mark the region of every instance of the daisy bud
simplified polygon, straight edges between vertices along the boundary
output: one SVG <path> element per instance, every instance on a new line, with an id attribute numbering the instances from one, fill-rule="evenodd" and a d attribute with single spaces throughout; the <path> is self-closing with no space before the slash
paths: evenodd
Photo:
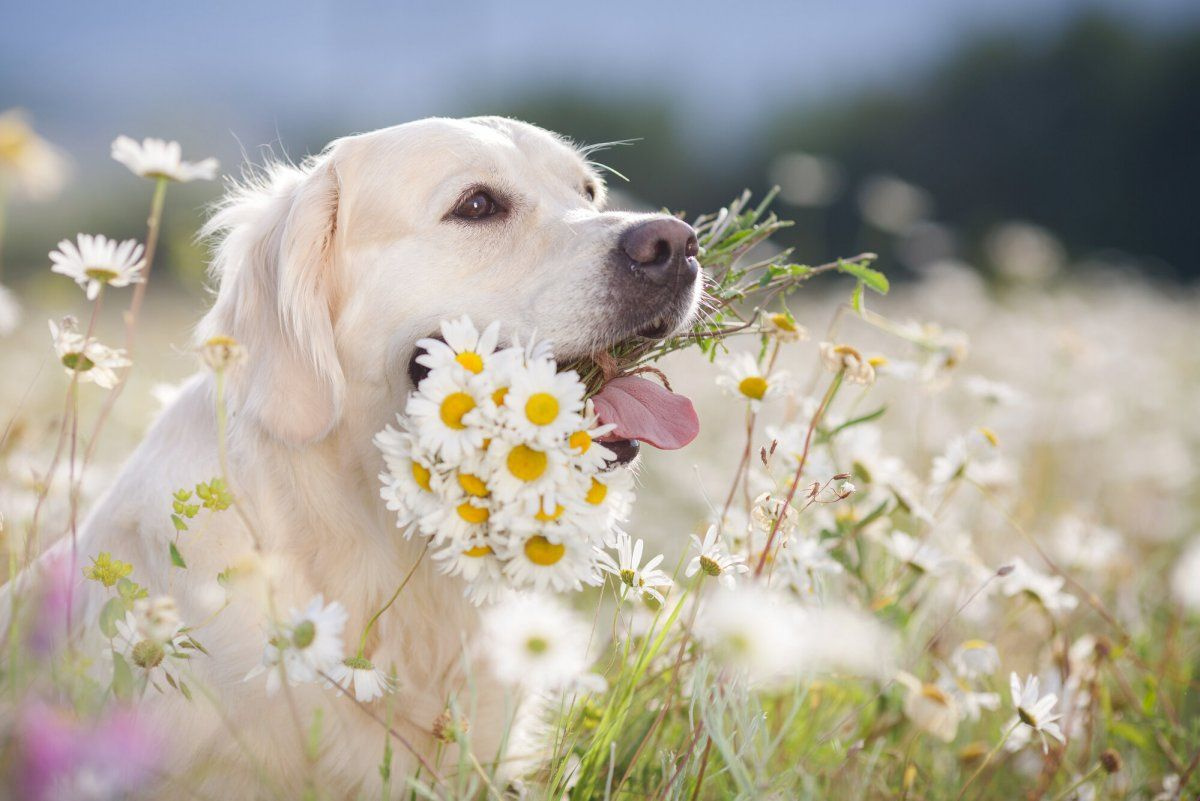
<path id="1" fill-rule="evenodd" d="M 219 372 L 240 363 L 246 359 L 246 353 L 245 348 L 233 338 L 225 335 L 218 335 L 208 339 L 200 349 L 202 358 L 206 365 L 215 372 Z"/>
<path id="2" fill-rule="evenodd" d="M 832 372 L 844 372 L 845 378 L 852 383 L 869 384 L 875 381 L 875 369 L 870 363 L 858 350 L 849 345 L 824 342 L 820 346 L 820 353 L 822 362 L 826 369 Z"/>

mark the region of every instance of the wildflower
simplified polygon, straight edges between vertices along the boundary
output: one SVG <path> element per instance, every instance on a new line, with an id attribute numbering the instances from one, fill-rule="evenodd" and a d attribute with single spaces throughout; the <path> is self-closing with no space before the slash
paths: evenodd
<path id="1" fill-rule="evenodd" d="M 130 563 L 123 562 L 112 558 L 111 554 L 107 552 L 102 552 L 92 559 L 92 564 L 82 569 L 85 578 L 97 581 L 107 588 L 113 587 L 120 579 L 128 576 L 132 573 L 133 567 Z"/>
<path id="2" fill-rule="evenodd" d="M 527 364 L 524 370 L 514 372 L 510 386 L 504 398 L 504 404 L 511 412 L 507 417 L 510 426 L 523 441 L 549 446 L 561 441 L 579 429 L 582 424 L 584 386 L 573 373 L 557 373 L 554 361 L 538 360 Z"/>
<path id="3" fill-rule="evenodd" d="M 31 127 L 25 114 L 20 109 L 10 109 L 0 114 L 0 183 L 14 185 L 30 198 L 38 201 L 58 194 L 65 180 L 67 171 L 67 161 L 54 146 L 39 136 Z M 14 180 L 9 182 L 10 175 Z"/>
<path id="4" fill-rule="evenodd" d="M 717 383 L 730 394 L 750 403 L 751 410 L 758 411 L 763 403 L 777 398 L 786 394 L 788 381 L 787 374 L 779 370 L 769 374 L 763 370 L 753 356 L 747 353 L 739 353 L 721 362 L 722 374 L 717 379 Z"/>
<path id="5" fill-rule="evenodd" d="M 65 239 L 58 244 L 58 249 L 49 254 L 53 272 L 72 278 L 81 287 L 85 289 L 88 300 L 95 300 L 103 286 L 122 287 L 145 280 L 141 274 L 145 264 L 143 259 L 144 247 L 131 238 L 119 243 L 102 235 L 78 234 L 77 244 Z"/>
<path id="6" fill-rule="evenodd" d="M 946 743 L 953 741 L 956 735 L 960 717 L 958 706 L 953 697 L 942 690 L 938 685 L 924 682 L 912 675 L 902 671 L 897 676 L 897 681 L 906 688 L 904 703 L 904 713 L 916 726 Z"/>
<path id="7" fill-rule="evenodd" d="M 547 531 L 514 539 L 501 553 L 504 575 L 517 587 L 527 586 L 539 591 L 550 589 L 555 591 L 578 590 L 585 584 L 599 584 L 593 545 L 576 536 L 552 538 Z"/>
<path id="8" fill-rule="evenodd" d="M 345 659 L 331 666 L 328 671 L 328 675 L 332 682 L 346 691 L 353 689 L 354 696 L 360 703 L 368 703 L 394 690 L 395 686 L 393 679 L 362 656 L 353 656 Z"/>
<path id="9" fill-rule="evenodd" d="M 119 136 L 112 144 L 111 155 L 113 159 L 126 166 L 131 172 L 142 177 L 183 182 L 189 182 L 196 179 L 211 180 L 215 177 L 218 164 L 216 159 L 210 157 L 195 163 L 183 161 L 179 143 L 146 137 L 140 145 L 128 136 Z"/>
<path id="10" fill-rule="evenodd" d="M 856 349 L 849 345 L 826 342 L 822 342 L 819 347 L 822 362 L 826 369 L 832 372 L 844 372 L 845 378 L 852 383 L 867 384 L 873 383 L 875 379 L 875 370 L 869 361 Z"/>
<path id="11" fill-rule="evenodd" d="M 73 709 L 32 702 L 19 712 L 19 721 L 12 729 L 15 740 L 14 768 L 17 787 L 8 787 L 8 793 L 29 801 L 54 801 L 58 799 L 111 799 L 137 797 L 153 775 L 160 755 L 156 733 L 149 730 L 134 710 L 119 707 L 100 712 L 94 719 L 83 719 Z"/>
<path id="12" fill-rule="evenodd" d="M 883 539 L 884 548 L 898 561 L 907 565 L 920 572 L 934 574 L 942 572 L 948 563 L 948 558 L 937 548 L 927 542 L 920 541 L 902 531 L 894 530 Z"/>
<path id="13" fill-rule="evenodd" d="M 1010 675 L 1011 694 L 1012 702 L 1017 712 L 1017 717 L 1009 723 L 1010 728 L 1018 722 L 1023 725 L 1022 731 L 1025 737 L 1035 732 L 1041 737 L 1044 752 L 1048 751 L 1047 736 L 1064 743 L 1064 737 L 1056 722 L 1062 715 L 1051 714 L 1058 701 L 1058 696 L 1052 693 L 1043 696 L 1039 696 L 1039 679 L 1035 676 L 1029 676 L 1023 684 L 1015 672 Z M 1019 744 L 1022 738 L 1015 738 Z"/>
<path id="14" fill-rule="evenodd" d="M 696 625 L 696 637 L 722 666 L 744 675 L 753 683 L 772 684 L 796 675 L 800 668 L 802 655 L 799 648 L 798 609 L 793 601 L 782 594 L 751 584 L 735 590 L 723 587 L 713 594 L 699 613 Z"/>
<path id="15" fill-rule="evenodd" d="M 765 314 L 765 329 L 781 342 L 792 343 L 803 341 L 808 339 L 809 334 L 806 328 L 798 323 L 789 312 Z"/>
<path id="16" fill-rule="evenodd" d="M 1063 591 L 1065 581 L 1063 577 L 1039 573 L 1019 557 L 1012 560 L 1012 570 L 1000 580 L 1000 589 L 1005 596 L 1012 597 L 1021 594 L 1026 594 L 1036 599 L 1051 613 L 1069 611 L 1077 606 L 1078 600 L 1072 595 Z"/>
<path id="17" fill-rule="evenodd" d="M 815 536 L 801 536 L 786 540 L 780 554 L 784 573 L 791 583 L 801 595 L 809 595 L 816 592 L 819 576 L 823 574 L 839 575 L 845 570 L 841 564 L 829 554 L 839 544 L 836 539 L 821 539 Z"/>
<path id="18" fill-rule="evenodd" d="M 375 436 L 374 441 L 383 454 L 388 470 L 380 476 L 383 486 L 380 493 L 389 510 L 397 512 L 397 526 L 405 529 L 405 536 L 410 537 L 414 529 L 411 524 L 440 510 L 440 502 L 433 485 L 435 478 L 433 461 L 430 455 L 419 448 L 410 433 L 403 429 L 403 419 L 401 423 L 401 431 L 389 426 Z"/>
<path id="19" fill-rule="evenodd" d="M 496 352 L 499 337 L 500 325 L 498 321 L 492 323 L 481 332 L 477 331 L 468 316 L 464 316 L 456 320 L 448 320 L 441 323 L 442 339 L 429 338 L 418 340 L 417 347 L 425 351 L 417 356 L 416 362 L 432 370 L 445 370 L 453 365 L 472 375 L 479 375 L 492 366 L 492 360 Z"/>
<path id="20" fill-rule="evenodd" d="M 951 674 L 939 665 L 939 679 L 937 684 L 940 689 L 954 700 L 960 712 L 960 718 L 968 720 L 979 720 L 983 710 L 994 710 L 999 708 L 1001 700 L 997 693 L 976 691 L 965 679 Z"/>
<path id="21" fill-rule="evenodd" d="M 719 582 L 727 588 L 733 588 L 736 574 L 749 572 L 744 556 L 725 553 L 724 546 L 716 525 L 709 527 L 703 540 L 695 535 L 690 536 L 697 554 L 689 563 L 685 571 L 686 577 L 692 577 L 702 570 L 705 575 L 718 578 Z"/>
<path id="22" fill-rule="evenodd" d="M 968 394 L 987 403 L 998 406 L 1016 406 L 1025 402 L 1026 396 L 1018 390 L 1007 384 L 980 376 L 973 375 L 965 377 L 963 385 Z"/>
<path id="23" fill-rule="evenodd" d="M 500 680 L 540 692 L 551 692 L 562 689 L 587 671 L 590 627 L 574 613 L 552 598 L 534 594 L 512 596 L 484 612 L 483 632 L 487 647 L 486 651 Z"/>
<path id="24" fill-rule="evenodd" d="M 406 406 L 406 413 L 411 420 L 421 446 L 433 455 L 452 462 L 462 458 L 465 453 L 483 447 L 485 432 L 477 425 L 482 393 L 473 382 L 469 381 L 464 373 L 433 372 L 420 383 L 420 393 L 411 396 Z"/>
<path id="25" fill-rule="evenodd" d="M 184 656 L 182 645 L 185 637 L 181 634 L 182 625 L 173 599 L 163 596 L 151 600 L 143 598 L 136 601 L 133 610 L 115 624 L 117 633 L 114 639 L 114 649 L 140 674 L 152 679 L 156 670 L 162 673 L 173 686 L 176 681 L 174 668 L 169 659 L 178 659 Z"/>
<path id="26" fill-rule="evenodd" d="M 316 681 L 322 673 L 327 673 L 343 660 L 343 646 L 341 637 L 348 615 L 344 607 L 335 601 L 326 605 L 322 595 L 318 594 L 311 599 L 307 607 L 302 610 L 294 609 L 289 613 L 289 622 L 278 629 L 265 646 L 261 664 L 250 671 L 245 678 L 248 680 L 264 672 L 268 672 L 267 693 L 272 694 L 279 689 L 284 676 L 291 685 Z"/>
<path id="27" fill-rule="evenodd" d="M 222 334 L 208 338 L 203 344 L 200 349 L 201 358 L 208 367 L 215 372 L 221 372 L 244 362 L 247 356 L 245 348 L 234 338 Z"/>
<path id="28" fill-rule="evenodd" d="M 658 566 L 665 557 L 661 554 L 655 556 L 642 565 L 641 560 L 644 547 L 643 539 L 632 540 L 630 536 L 622 532 L 618 536 L 618 561 L 614 563 L 610 561 L 600 562 L 600 568 L 618 577 L 620 595 L 624 599 L 628 590 L 633 589 L 643 596 L 651 598 L 660 604 L 665 601 L 663 593 L 659 588 L 669 589 L 674 582 Z"/>
<path id="29" fill-rule="evenodd" d="M 501 501 L 519 506 L 530 514 L 554 514 L 562 494 L 568 491 L 574 477 L 569 468 L 567 455 L 561 447 L 542 447 L 511 436 L 501 435 L 493 438 L 487 449 L 487 457 L 494 471 L 489 479 L 492 491 Z"/>
<path id="30" fill-rule="evenodd" d="M 116 370 L 130 365 L 131 361 L 127 358 L 123 349 L 110 349 L 92 338 L 86 338 L 78 332 L 77 323 L 73 317 L 67 316 L 58 324 L 48 321 L 56 352 L 68 375 L 77 376 L 80 382 L 90 382 L 111 390 L 118 382 Z"/>
<path id="31" fill-rule="evenodd" d="M 999 668 L 999 655 L 996 648 L 991 644 L 985 641 L 976 639 L 966 641 L 960 644 L 951 655 L 951 664 L 958 675 L 965 678 L 977 678 L 981 676 L 993 674 Z"/>

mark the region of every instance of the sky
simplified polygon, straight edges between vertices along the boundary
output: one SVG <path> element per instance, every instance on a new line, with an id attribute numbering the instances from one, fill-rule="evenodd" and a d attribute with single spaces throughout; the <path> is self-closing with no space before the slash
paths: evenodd
<path id="1" fill-rule="evenodd" d="M 758 3 L 609 1 L 591 6 L 576 2 L 372 2 L 368 0 L 212 0 L 188 3 L 144 2 L 99 3 L 41 0 L 6 9 L 0 35 L 0 109 L 15 105 L 29 109 L 43 133 L 68 147 L 83 164 L 105 157 L 108 143 L 118 133 L 170 136 L 228 158 L 266 143 L 290 144 L 319 130 L 331 137 L 435 114 L 503 113 L 505 103 L 546 89 L 619 98 L 629 93 L 661 97 L 673 106 L 696 141 L 713 147 L 734 145 L 763 113 L 779 105 L 835 98 L 867 86 L 904 84 L 976 34 L 1001 30 L 1023 37 L 1041 37 L 1083 10 L 1104 8 L 1139 26 L 1167 28 L 1200 21 L 1200 4 L 1190 0 L 903 0 L 767 0 Z"/>

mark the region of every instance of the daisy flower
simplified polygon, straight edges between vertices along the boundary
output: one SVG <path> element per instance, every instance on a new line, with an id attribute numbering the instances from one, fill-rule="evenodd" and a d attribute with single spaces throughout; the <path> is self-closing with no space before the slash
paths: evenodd
<path id="1" fill-rule="evenodd" d="M 920 541 L 902 531 L 894 530 L 882 539 L 883 546 L 895 559 L 919 572 L 934 574 L 941 572 L 947 564 L 948 559 L 940 550 L 926 542 Z"/>
<path id="2" fill-rule="evenodd" d="M 606 469 L 609 462 L 615 460 L 616 456 L 613 452 L 597 440 L 615 428 L 616 424 L 600 425 L 590 407 L 590 401 L 585 406 L 585 410 L 582 423 L 579 428 L 568 435 L 566 445 L 572 465 L 586 473 L 595 473 Z"/>
<path id="3" fill-rule="evenodd" d="M 481 536 L 470 539 L 465 542 L 448 542 L 445 546 L 434 552 L 432 558 L 439 571 L 446 575 L 459 576 L 471 584 L 482 583 L 492 584 L 500 579 L 502 566 L 488 537 Z"/>
<path id="4" fill-rule="evenodd" d="M 600 562 L 601 569 L 614 575 L 620 581 L 619 588 L 620 596 L 623 600 L 631 588 L 643 597 L 652 599 L 660 604 L 665 602 L 663 590 L 668 590 L 673 584 L 672 579 L 658 567 L 665 557 L 661 554 L 655 556 L 642 565 L 641 561 L 645 544 L 642 539 L 633 540 L 629 535 L 622 532 L 618 534 L 617 548 L 618 558 L 615 563 L 605 555 L 605 559 Z"/>
<path id="5" fill-rule="evenodd" d="M 781 342 L 792 343 L 803 341 L 809 338 L 809 332 L 804 326 L 799 324 L 789 312 L 778 312 L 764 315 L 764 327 L 766 331 L 774 336 Z"/>
<path id="6" fill-rule="evenodd" d="M 710 526 L 703 540 L 693 534 L 691 538 L 697 554 L 689 563 L 685 571 L 685 576 L 690 577 L 701 571 L 708 576 L 717 577 L 722 585 L 731 590 L 735 583 L 734 575 L 740 573 L 748 573 L 749 569 L 743 556 L 724 553 L 724 546 L 716 526 Z"/>
<path id="7" fill-rule="evenodd" d="M 196 179 L 211 180 L 215 178 L 218 162 L 213 158 L 207 158 L 199 162 L 191 163 L 182 160 L 181 148 L 178 142 L 146 137 L 140 145 L 132 138 L 121 135 L 112 143 L 111 154 L 112 158 L 125 166 L 136 175 L 153 179 L 164 179 L 181 182 L 189 182 Z"/>
<path id="8" fill-rule="evenodd" d="M 493 471 L 489 483 L 492 492 L 498 500 L 531 515 L 541 511 L 552 513 L 572 481 L 572 472 L 568 466 L 566 452 L 560 447 L 540 447 L 510 436 L 495 436 L 487 448 L 487 457 Z"/>
<path id="9" fill-rule="evenodd" d="M 0 181 L 15 187 L 32 200 L 44 200 L 56 195 L 61 189 L 69 171 L 67 160 L 57 149 L 34 131 L 25 114 L 19 109 L 10 109 L 0 114 Z"/>
<path id="10" fill-rule="evenodd" d="M 842 565 L 829 554 L 838 543 L 835 539 L 822 540 L 815 536 L 800 536 L 786 540 L 779 553 L 786 574 L 797 591 L 804 595 L 810 595 L 816 593 L 819 577 L 823 574 L 840 575 L 844 570 Z"/>
<path id="11" fill-rule="evenodd" d="M 967 678 L 976 678 L 994 673 L 999 667 L 1000 661 L 997 649 L 991 644 L 982 640 L 975 639 L 965 641 L 959 645 L 951 655 L 951 664 L 958 675 Z"/>
<path id="12" fill-rule="evenodd" d="M 1057 723 L 1061 715 L 1051 714 L 1058 701 L 1057 695 L 1050 693 L 1044 696 L 1039 696 L 1039 678 L 1031 675 L 1023 684 L 1015 672 L 1010 674 L 1010 686 L 1012 702 L 1018 714 L 1009 724 L 1009 729 L 1021 722 L 1026 728 L 1021 729 L 1025 739 L 1035 732 L 1041 737 L 1044 753 L 1048 751 L 1047 736 L 1064 743 L 1064 737 Z"/>
<path id="13" fill-rule="evenodd" d="M 906 690 L 903 707 L 905 715 L 918 727 L 945 743 L 952 742 L 956 736 L 960 717 L 960 712 L 954 697 L 946 692 L 938 685 L 924 682 L 912 675 L 902 671 L 896 676 L 897 680 Z"/>
<path id="14" fill-rule="evenodd" d="M 852 383 L 869 384 L 874 382 L 875 376 L 874 366 L 856 349 L 849 345 L 826 342 L 821 342 L 819 348 L 822 362 L 826 369 L 832 372 L 844 371 L 845 378 Z"/>
<path id="15" fill-rule="evenodd" d="M 58 249 L 49 254 L 53 272 L 72 278 L 80 287 L 85 289 L 88 300 L 95 300 L 103 286 L 122 287 L 143 281 L 142 271 L 145 265 L 143 258 L 144 250 L 142 245 L 131 239 L 119 243 L 102 235 L 78 234 L 76 244 L 64 239 L 58 245 Z"/>
<path id="16" fill-rule="evenodd" d="M 361 655 L 347 658 L 329 668 L 327 674 L 332 683 L 327 686 L 337 685 L 347 692 L 353 691 L 354 696 L 360 703 L 367 703 L 394 691 L 395 684 L 393 679 Z"/>
<path id="17" fill-rule="evenodd" d="M 453 365 L 472 375 L 478 375 L 491 368 L 499 338 L 500 324 L 496 320 L 479 333 L 466 315 L 456 320 L 448 320 L 441 323 L 442 339 L 426 338 L 418 340 L 417 347 L 425 349 L 425 353 L 417 356 L 416 362 L 433 370 L 450 369 Z"/>
<path id="18" fill-rule="evenodd" d="M 294 609 L 289 613 L 289 622 L 272 637 L 264 649 L 262 663 L 247 674 L 248 680 L 264 672 L 268 672 L 267 691 L 270 695 L 278 690 L 285 675 L 290 685 L 316 681 L 321 673 L 326 673 L 343 660 L 343 645 L 341 636 L 348 617 L 345 608 L 336 601 L 326 605 L 322 595 L 318 594 L 311 599 L 307 607 L 302 610 Z"/>
<path id="19" fill-rule="evenodd" d="M 567 503 L 581 516 L 580 524 L 588 529 L 602 531 L 607 535 L 612 526 L 628 517 L 632 505 L 634 476 L 631 470 L 621 467 L 591 475 L 576 473 Z"/>
<path id="20" fill-rule="evenodd" d="M 126 613 L 124 619 L 115 621 L 116 632 L 113 642 L 115 652 L 120 654 L 135 671 L 152 681 L 156 670 L 162 673 L 169 682 L 174 682 L 176 677 L 169 658 L 180 658 L 183 637 L 180 633 L 182 627 L 173 599 L 162 597 L 150 602 L 143 598 L 135 603 L 134 610 Z"/>
<path id="21" fill-rule="evenodd" d="M 555 362 L 547 360 L 536 360 L 527 364 L 525 369 L 514 373 L 509 388 L 504 397 L 504 406 L 509 413 L 505 419 L 509 427 L 524 440 L 546 446 L 560 442 L 581 427 L 583 403 L 585 388 L 575 373 L 558 373 Z"/>
<path id="22" fill-rule="evenodd" d="M 1001 700 L 999 694 L 992 692 L 979 692 L 973 689 L 965 679 L 954 675 L 939 664 L 939 678 L 937 686 L 955 700 L 963 718 L 974 721 L 980 718 L 984 710 L 992 711 L 999 708 Z"/>
<path id="23" fill-rule="evenodd" d="M 483 613 L 483 633 L 487 653 L 500 680 L 537 692 L 551 692 L 567 688 L 587 673 L 589 665 L 588 652 L 591 628 L 584 620 L 553 598 L 534 594 L 513 595 Z"/>
<path id="24" fill-rule="evenodd" d="M 595 564 L 595 551 L 592 545 L 581 537 L 564 537 L 557 543 L 543 533 L 536 533 L 514 539 L 500 556 L 504 559 L 503 572 L 513 585 L 519 587 L 531 587 L 537 591 L 552 590 L 558 592 L 581 589 L 583 584 L 594 585 L 600 583 Z"/>
<path id="25" fill-rule="evenodd" d="M 739 353 L 722 361 L 720 366 L 724 373 L 717 378 L 717 382 L 728 394 L 749 402 L 751 410 L 757 412 L 764 402 L 775 399 L 785 394 L 787 389 L 787 375 L 780 370 L 769 375 L 763 371 L 758 362 L 750 353 Z"/>
<path id="26" fill-rule="evenodd" d="M 1063 577 L 1040 573 L 1032 568 L 1019 556 L 1011 561 L 1012 570 L 1001 579 L 1000 590 L 1007 598 L 1023 594 L 1031 596 L 1044 606 L 1050 613 L 1070 611 L 1078 605 L 1078 599 L 1062 590 L 1066 583 Z"/>
<path id="27" fill-rule="evenodd" d="M 436 371 L 432 373 L 419 384 L 419 392 L 410 396 L 405 409 L 421 447 L 432 455 L 451 463 L 456 462 L 472 451 L 482 448 L 485 437 L 483 430 L 474 423 L 479 421 L 480 390 L 466 379 L 467 372 Z"/>
<path id="28" fill-rule="evenodd" d="M 432 461 L 417 448 L 412 436 L 406 431 L 396 429 L 389 425 L 375 436 L 374 441 L 383 454 L 388 470 L 379 476 L 382 482 L 381 496 L 387 503 L 388 509 L 397 513 L 397 527 L 406 528 L 406 536 L 411 536 L 413 523 L 442 510 L 438 495 L 434 488 L 434 467 Z"/>
<path id="29" fill-rule="evenodd" d="M 60 325 L 51 320 L 49 326 L 56 352 L 68 375 L 75 375 L 81 383 L 92 382 L 105 389 L 112 389 L 118 382 L 116 370 L 130 365 L 131 361 L 127 358 L 123 349 L 110 349 L 92 338 L 86 338 L 78 332 L 77 323 L 73 317 L 64 317 Z"/>
<path id="30" fill-rule="evenodd" d="M 748 585 L 736 591 L 722 586 L 699 611 L 695 629 L 697 638 L 718 663 L 729 669 L 744 675 L 753 683 L 775 683 L 794 675 L 801 669 L 801 655 L 798 648 L 797 606 L 785 596 L 755 585 Z"/>

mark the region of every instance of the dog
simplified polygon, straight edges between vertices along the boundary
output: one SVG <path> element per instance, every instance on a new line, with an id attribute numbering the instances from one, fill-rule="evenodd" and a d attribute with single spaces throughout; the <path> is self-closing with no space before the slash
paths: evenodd
<path id="1" fill-rule="evenodd" d="M 339 139 L 300 166 L 273 163 L 228 192 L 204 230 L 214 239 L 215 301 L 197 329 L 199 344 L 217 335 L 233 337 L 248 353 L 244 363 L 230 369 L 220 400 L 228 415 L 222 453 L 216 420 L 217 388 L 212 372 L 197 373 L 161 415 L 84 523 L 76 548 L 82 562 L 104 550 L 134 565 L 133 577 L 153 595 L 170 594 L 206 652 L 189 660 L 193 696 L 149 690 L 141 704 L 166 751 L 160 797 L 259 797 L 263 775 L 285 797 L 300 797 L 315 772 L 329 797 L 380 796 L 386 723 L 393 731 L 392 786 L 397 793 L 418 769 L 417 753 L 451 771 L 459 763 L 453 746 L 437 742 L 434 723 L 454 699 L 466 719 L 473 751 L 483 762 L 497 753 L 512 721 L 511 699 L 472 644 L 479 629 L 479 610 L 464 598 L 462 584 L 419 562 L 402 596 L 374 627 L 368 652 L 376 664 L 397 669 L 397 692 L 366 706 L 320 685 L 301 685 L 273 697 L 245 675 L 261 662 L 270 627 L 259 598 L 235 593 L 219 613 L 217 575 L 233 566 L 268 577 L 278 615 L 319 594 L 346 607 L 348 646 L 418 560 L 421 545 L 404 539 L 378 493 L 382 459 L 372 437 L 400 412 L 411 389 L 415 342 L 437 332 L 440 320 L 468 315 L 479 327 L 498 319 L 506 332 L 533 332 L 552 343 L 561 363 L 634 337 L 662 338 L 686 324 L 696 310 L 700 288 L 695 231 L 672 215 L 606 211 L 606 184 L 584 150 L 536 126 L 502 117 L 432 118 Z M 225 472 L 238 508 L 197 518 L 183 537 L 188 569 L 174 568 L 167 544 L 176 536 L 169 517 L 172 493 Z M 94 581 L 77 588 L 85 628 L 106 598 Z M 321 751 L 311 755 L 304 744 L 318 709 Z M 624 462 L 636 443 L 616 444 Z"/>

